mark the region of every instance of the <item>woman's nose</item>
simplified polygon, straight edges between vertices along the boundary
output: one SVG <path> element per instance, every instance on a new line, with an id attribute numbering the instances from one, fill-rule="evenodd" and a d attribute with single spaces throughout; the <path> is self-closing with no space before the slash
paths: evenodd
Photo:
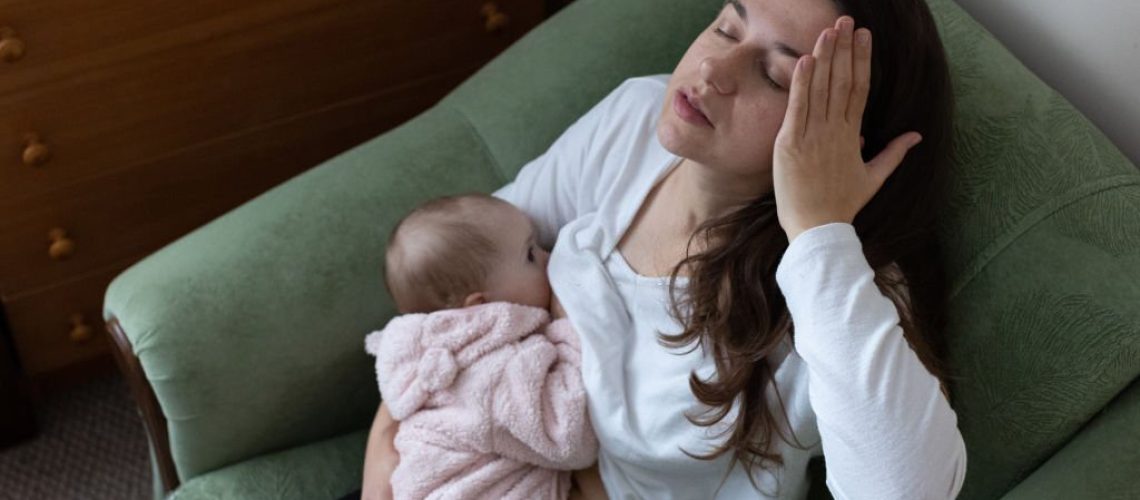
<path id="1" fill-rule="evenodd" d="M 734 92 L 736 87 L 731 66 L 733 59 L 730 57 L 708 56 L 701 61 L 699 65 L 699 73 L 701 78 L 718 93 L 723 94 L 730 94 Z"/>

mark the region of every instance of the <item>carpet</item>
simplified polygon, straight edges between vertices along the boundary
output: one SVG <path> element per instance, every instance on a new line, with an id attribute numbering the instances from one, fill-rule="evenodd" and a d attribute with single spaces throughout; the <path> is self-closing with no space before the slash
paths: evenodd
<path id="1" fill-rule="evenodd" d="M 31 440 L 0 451 L 0 500 L 96 500 L 100 499 L 131 500 L 151 499 L 151 473 L 144 429 L 126 384 L 118 374 L 103 376 L 45 397 L 36 409 L 41 434 Z"/>

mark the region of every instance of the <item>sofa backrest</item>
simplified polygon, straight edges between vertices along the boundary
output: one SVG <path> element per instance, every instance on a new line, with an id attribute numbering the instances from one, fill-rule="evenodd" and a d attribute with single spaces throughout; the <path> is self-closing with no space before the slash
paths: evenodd
<path id="1" fill-rule="evenodd" d="M 967 442 L 970 465 L 961 498 L 986 498 L 1007 491 L 1056 451 L 1140 373 L 1140 207 L 1140 171 L 1064 98 L 1037 78 L 951 0 L 930 0 L 951 62 L 957 105 L 956 141 L 959 157 L 952 180 L 952 197 L 940 224 L 951 297 L 948 335 L 951 363 L 957 377 L 952 386 L 960 427 Z"/>

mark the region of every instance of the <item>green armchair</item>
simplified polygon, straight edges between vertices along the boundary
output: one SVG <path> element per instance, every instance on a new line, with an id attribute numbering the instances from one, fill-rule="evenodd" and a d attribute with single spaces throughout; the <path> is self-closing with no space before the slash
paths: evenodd
<path id="1" fill-rule="evenodd" d="M 107 290 L 104 311 L 121 363 L 147 423 L 157 496 L 173 491 L 175 498 L 335 498 L 359 486 L 367 430 L 379 402 L 372 362 L 363 350 L 363 337 L 395 313 L 380 276 L 385 238 L 398 216 L 425 198 L 467 190 L 491 191 L 508 181 L 523 164 L 540 154 L 568 125 L 628 76 L 670 72 L 691 40 L 714 16 L 722 0 L 578 0 L 548 20 L 420 116 L 271 190 L 153 254 L 118 276 Z M 1105 498 L 1138 494 L 1140 462 L 1140 248 L 1140 172 L 1064 99 L 1040 81 L 951 0 L 929 0 L 950 56 L 958 106 L 956 137 L 959 148 L 952 198 L 939 227 L 946 249 L 941 258 L 951 282 L 950 356 L 956 375 L 951 387 L 970 458 L 962 498 Z M 815 463 L 813 495 L 823 496 L 823 464 Z"/>

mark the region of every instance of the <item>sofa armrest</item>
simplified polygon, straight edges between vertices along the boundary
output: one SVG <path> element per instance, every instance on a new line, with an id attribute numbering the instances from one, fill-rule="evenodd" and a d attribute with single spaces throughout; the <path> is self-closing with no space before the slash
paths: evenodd
<path id="1" fill-rule="evenodd" d="M 121 330 L 124 361 L 134 357 L 153 393 L 152 444 L 161 455 L 161 437 L 167 435 L 174 486 L 200 474 L 260 454 L 307 443 L 367 425 L 377 408 L 377 391 L 371 365 L 362 347 L 363 334 L 382 325 L 394 311 L 381 282 L 382 254 L 388 232 L 398 216 L 428 197 L 464 191 L 491 191 L 510 179 L 525 162 L 539 155 L 574 120 L 627 77 L 670 71 L 692 38 L 719 9 L 717 2 L 579 0 L 527 35 L 421 116 L 277 187 L 146 258 L 116 278 L 107 291 L 103 315 Z M 630 20 L 638 20 L 655 29 L 628 30 Z"/>
<path id="2" fill-rule="evenodd" d="M 456 111 L 436 107 L 396 129 L 355 148 L 267 192 L 149 256 L 118 276 L 106 291 L 104 317 L 117 328 L 153 391 L 154 415 L 165 419 L 167 430 L 152 426 L 149 433 L 158 456 L 165 433 L 176 476 L 170 485 L 256 455 L 304 444 L 366 426 L 377 408 L 379 396 L 371 363 L 362 346 L 365 334 L 382 326 L 394 310 L 382 284 L 383 247 L 390 229 L 398 217 L 424 198 L 462 191 L 490 191 L 503 183 L 475 133 Z M 146 415 L 147 398 L 140 398 L 140 405 Z"/>
<path id="3" fill-rule="evenodd" d="M 1140 381 L 1134 381 L 1092 420 L 1068 443 L 1004 496 L 1004 500 L 1034 500 L 1088 498 L 1110 499 L 1140 498 L 1140 486 L 1135 473 L 1140 470 L 1140 387 Z"/>

